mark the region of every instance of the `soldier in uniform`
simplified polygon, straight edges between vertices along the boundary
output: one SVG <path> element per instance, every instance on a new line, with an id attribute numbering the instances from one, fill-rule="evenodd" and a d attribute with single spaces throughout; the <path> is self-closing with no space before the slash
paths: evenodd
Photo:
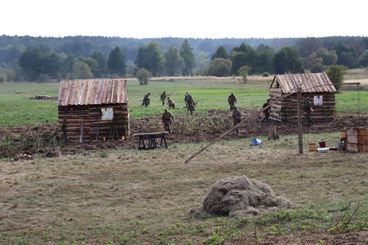
<path id="1" fill-rule="evenodd" d="M 164 130 L 169 132 L 170 134 L 171 132 L 171 124 L 174 120 L 174 118 L 170 112 L 169 113 L 167 109 L 165 109 L 163 114 L 162 117 L 162 121 L 164 126 Z"/>
<path id="2" fill-rule="evenodd" d="M 162 103 L 162 106 L 166 105 L 165 104 L 165 100 L 167 96 L 166 95 L 166 91 L 162 91 L 164 92 L 160 95 L 160 99 Z"/>
<path id="3" fill-rule="evenodd" d="M 241 114 L 234 105 L 232 116 L 233 122 L 233 126 L 234 126 L 240 123 L 241 121 Z M 237 127 L 236 129 L 236 133 L 239 134 L 239 131 Z"/>
<path id="4" fill-rule="evenodd" d="M 186 103 L 186 107 L 187 111 L 189 111 L 192 116 L 193 112 L 194 110 L 195 112 L 195 107 L 196 103 L 194 101 L 192 96 L 187 92 L 186 91 L 185 97 L 184 99 Z"/>
<path id="5" fill-rule="evenodd" d="M 235 102 L 236 104 L 237 100 L 234 94 L 232 92 L 228 98 L 228 103 L 230 107 L 230 111 L 234 111 L 233 110 L 235 106 Z"/>
<path id="6" fill-rule="evenodd" d="M 150 97 L 150 92 L 146 94 L 145 95 L 142 101 L 142 106 L 148 107 L 149 103 L 150 105 L 150 100 L 149 95 Z"/>
<path id="7" fill-rule="evenodd" d="M 263 107 L 264 111 L 263 109 L 264 118 L 262 119 L 262 123 L 263 122 L 269 119 L 270 115 L 271 108 L 269 107 L 268 106 L 270 105 L 270 99 L 267 99 L 267 102 L 263 104 Z M 265 109 L 267 107 L 269 108 Z"/>
<path id="8" fill-rule="evenodd" d="M 311 114 L 313 111 L 312 105 L 309 97 L 308 97 L 304 100 L 304 104 L 303 108 L 306 114 L 306 120 L 308 125 L 310 125 L 314 124 L 313 120 L 312 119 Z"/>
<path id="9" fill-rule="evenodd" d="M 167 101 L 169 109 L 175 109 L 175 104 L 173 100 L 168 96 L 167 99 Z"/>

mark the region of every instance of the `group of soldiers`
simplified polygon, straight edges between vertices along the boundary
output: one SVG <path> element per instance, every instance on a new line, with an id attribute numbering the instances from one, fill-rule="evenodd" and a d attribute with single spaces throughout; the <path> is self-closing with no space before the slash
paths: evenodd
<path id="1" fill-rule="evenodd" d="M 168 110 L 177 108 L 176 107 L 175 103 L 172 98 L 166 94 L 166 91 L 162 91 L 164 92 L 160 95 L 160 101 L 162 102 L 162 106 L 165 106 L 165 101 L 167 101 L 168 109 L 165 109 L 161 119 L 162 119 L 163 126 L 165 131 L 171 132 L 171 125 L 174 121 L 174 117 Z M 228 97 L 228 102 L 232 115 L 233 125 L 235 126 L 241 122 L 241 114 L 235 105 L 237 103 L 237 99 L 233 92 Z M 192 115 L 195 110 L 196 103 L 190 93 L 186 92 L 184 99 L 185 103 L 185 107 L 190 114 Z M 312 105 L 309 98 L 305 98 L 303 108 L 306 114 L 306 119 L 308 124 L 314 124 L 312 119 L 311 114 L 313 110 Z M 268 121 L 270 117 L 271 112 L 271 108 L 270 99 L 266 99 L 268 100 L 262 105 L 264 117 L 262 120 L 262 122 Z M 146 93 L 142 101 L 142 106 L 148 107 L 150 103 L 150 93 Z M 236 129 L 236 133 L 239 133 L 238 129 Z"/>
<path id="2" fill-rule="evenodd" d="M 162 104 L 162 106 L 165 106 L 165 101 L 167 101 L 168 109 L 165 109 L 161 119 L 162 119 L 163 126 L 165 131 L 171 132 L 171 125 L 174 121 L 174 117 L 173 116 L 168 110 L 172 109 L 176 109 L 176 106 L 174 101 L 171 97 L 166 94 L 166 91 L 163 91 L 160 96 L 160 100 Z M 196 107 L 197 102 L 195 102 L 192 96 L 189 92 L 186 92 L 184 99 L 185 103 L 185 107 L 190 114 L 192 115 L 195 110 L 195 105 Z M 142 106 L 148 107 L 150 104 L 150 92 L 146 94 L 145 94 L 142 101 Z"/>

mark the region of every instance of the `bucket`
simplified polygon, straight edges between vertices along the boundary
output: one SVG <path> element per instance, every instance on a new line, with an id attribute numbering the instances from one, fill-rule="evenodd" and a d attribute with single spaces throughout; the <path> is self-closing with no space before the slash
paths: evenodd
<path id="1" fill-rule="evenodd" d="M 318 149 L 317 144 L 318 143 L 309 143 L 308 146 L 309 152 L 317 152 L 317 147 Z"/>
<path id="2" fill-rule="evenodd" d="M 323 141 L 319 142 L 320 149 L 321 148 L 325 148 L 326 146 L 326 142 L 324 141 Z"/>
<path id="3" fill-rule="evenodd" d="M 320 147 L 322 148 L 319 148 L 316 150 L 320 153 L 327 153 L 329 150 L 329 148 L 323 147 L 325 148 Z"/>
<path id="4" fill-rule="evenodd" d="M 250 145 L 252 146 L 261 145 L 262 143 L 262 141 L 261 140 L 256 138 L 252 138 L 251 141 Z"/>

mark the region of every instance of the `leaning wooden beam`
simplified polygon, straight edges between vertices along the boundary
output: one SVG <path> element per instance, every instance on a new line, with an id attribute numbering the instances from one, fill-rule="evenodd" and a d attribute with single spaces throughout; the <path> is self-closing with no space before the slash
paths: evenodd
<path id="1" fill-rule="evenodd" d="M 233 127 L 222 134 L 204 147 L 195 153 L 186 160 L 185 163 L 187 163 L 197 156 L 198 155 L 204 151 L 208 148 L 215 143 L 220 140 L 227 135 L 237 128 L 241 126 L 246 120 L 245 120 L 243 121 L 242 121 Z M 261 112 L 262 112 L 270 107 L 270 105 L 261 110 L 260 110 L 255 113 L 256 115 L 249 118 L 247 119 L 249 120 L 253 120 L 257 118 Z"/>
<path id="2" fill-rule="evenodd" d="M 249 120 L 255 120 L 259 115 L 261 113 L 271 107 L 274 103 L 270 103 L 268 106 L 256 112 L 254 116 L 252 116 L 246 120 L 241 121 L 241 122 L 225 132 L 208 144 L 192 155 L 183 163 L 189 163 L 191 160 L 204 151 L 215 143 L 220 140 L 227 135 L 237 128 L 241 126 L 242 126 L 243 123 Z M 279 100 L 281 100 L 290 96 L 297 92 L 296 90 L 294 91 L 293 91 L 289 94 L 287 94 L 279 98 Z"/>

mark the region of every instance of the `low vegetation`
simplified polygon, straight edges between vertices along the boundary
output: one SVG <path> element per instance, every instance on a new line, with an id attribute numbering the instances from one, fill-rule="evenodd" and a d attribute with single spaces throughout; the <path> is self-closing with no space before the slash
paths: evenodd
<path id="1" fill-rule="evenodd" d="M 11 162 L 0 160 L 0 192 L 0 244 L 6 244 L 206 244 L 222 244 L 226 242 L 243 244 L 272 241 L 285 235 L 314 234 L 336 235 L 347 231 L 358 232 L 367 229 L 368 217 L 368 175 L 367 154 L 352 154 L 336 152 L 330 152 L 326 154 L 308 153 L 302 156 L 297 155 L 297 136 L 282 136 L 281 141 L 271 142 L 265 141 L 261 147 L 250 147 L 248 139 L 219 142 L 188 165 L 183 163 L 185 158 L 204 144 L 171 144 L 168 150 L 138 151 L 131 149 L 107 150 L 103 152 L 94 152 L 58 158 Z M 190 210 L 199 207 L 213 184 L 219 179 L 236 175 L 244 175 L 269 184 L 277 195 L 281 195 L 289 199 L 295 204 L 296 208 L 265 213 L 254 217 L 234 218 L 215 216 L 205 219 L 199 219 L 191 216 Z M 312 134 L 305 137 L 305 144 L 323 139 L 330 145 L 334 145 L 339 134 Z M 312 239 L 315 245 L 322 239 L 320 235 Z"/>

